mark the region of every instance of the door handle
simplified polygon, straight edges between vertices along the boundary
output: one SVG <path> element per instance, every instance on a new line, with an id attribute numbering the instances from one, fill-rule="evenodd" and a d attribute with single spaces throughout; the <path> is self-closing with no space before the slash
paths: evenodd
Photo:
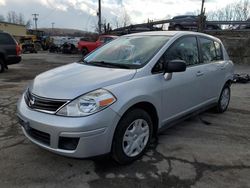
<path id="1" fill-rule="evenodd" d="M 225 66 L 223 65 L 219 67 L 221 68 L 219 69 L 224 70 L 225 68 Z"/>
<path id="2" fill-rule="evenodd" d="M 196 74 L 197 77 L 205 75 L 204 74 L 204 72 L 200 71 L 199 70 Z"/>
<path id="3" fill-rule="evenodd" d="M 220 64 L 222 65 L 218 65 L 218 67 L 220 70 L 224 70 L 226 66 L 225 64 Z"/>

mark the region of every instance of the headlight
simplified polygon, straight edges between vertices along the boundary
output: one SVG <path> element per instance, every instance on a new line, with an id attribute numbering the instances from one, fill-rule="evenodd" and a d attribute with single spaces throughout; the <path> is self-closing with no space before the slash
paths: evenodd
<path id="1" fill-rule="evenodd" d="M 57 112 L 57 115 L 67 116 L 74 117 L 80 117 L 90 115 L 99 111 L 100 111 L 114 103 L 117 99 L 108 91 L 103 89 L 99 89 L 97 90 L 96 90 L 81 96 L 76 99 L 72 101 Z"/>

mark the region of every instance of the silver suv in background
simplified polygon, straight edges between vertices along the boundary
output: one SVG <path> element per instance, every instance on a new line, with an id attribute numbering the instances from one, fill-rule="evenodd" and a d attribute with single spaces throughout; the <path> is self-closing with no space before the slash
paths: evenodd
<path id="1" fill-rule="evenodd" d="M 199 113 L 214 106 L 218 113 L 226 112 L 230 99 L 230 85 L 233 78 L 233 66 L 223 45 L 219 39 L 205 34 L 190 32 L 179 32 L 161 31 L 132 34 L 120 37 L 91 53 L 82 61 L 54 69 L 37 76 L 21 97 L 18 103 L 18 117 L 24 133 L 32 142 L 52 152 L 67 156 L 82 158 L 110 153 L 117 162 L 124 164 L 131 162 L 141 157 L 147 148 L 153 136 L 162 130 L 170 126 L 175 122 L 186 118 L 195 113 Z"/>

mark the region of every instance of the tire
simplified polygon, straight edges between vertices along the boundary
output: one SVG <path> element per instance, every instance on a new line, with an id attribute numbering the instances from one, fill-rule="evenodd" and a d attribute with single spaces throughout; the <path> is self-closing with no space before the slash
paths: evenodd
<path id="1" fill-rule="evenodd" d="M 174 28 L 174 30 L 179 31 L 183 30 L 181 29 L 183 28 L 179 25 L 175 25 Z"/>
<path id="2" fill-rule="evenodd" d="M 207 26 L 207 30 L 214 30 L 214 27 L 212 26 Z"/>
<path id="3" fill-rule="evenodd" d="M 215 109 L 217 113 L 222 113 L 226 111 L 228 107 L 230 100 L 231 94 L 230 85 L 228 84 L 226 84 L 223 88 L 221 92 L 220 97 L 217 103 L 216 109 Z"/>
<path id="4" fill-rule="evenodd" d="M 0 73 L 3 73 L 5 70 L 5 65 L 3 60 L 1 58 L 0 61 Z"/>
<path id="5" fill-rule="evenodd" d="M 82 51 L 82 57 L 84 57 L 89 53 L 87 48 L 83 48 Z"/>
<path id="6" fill-rule="evenodd" d="M 40 43 L 36 42 L 35 41 L 34 46 L 35 51 L 41 51 L 42 49 L 42 45 Z"/>
<path id="7" fill-rule="evenodd" d="M 136 160 L 142 156 L 148 148 L 150 141 L 152 137 L 153 125 L 151 118 L 148 113 L 141 109 L 133 109 L 125 114 L 120 121 L 117 126 L 114 136 L 112 146 L 112 156 L 114 160 L 120 164 L 128 164 Z"/>

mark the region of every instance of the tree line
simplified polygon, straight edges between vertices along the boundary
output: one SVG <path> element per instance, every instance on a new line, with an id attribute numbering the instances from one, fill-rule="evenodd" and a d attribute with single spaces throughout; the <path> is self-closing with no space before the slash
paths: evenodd
<path id="1" fill-rule="evenodd" d="M 213 21 L 246 21 L 250 16 L 250 0 L 240 0 L 240 1 L 226 5 L 225 7 L 218 10 L 208 12 L 207 15 L 207 19 Z"/>
<path id="2" fill-rule="evenodd" d="M 30 29 L 31 28 L 31 24 L 32 24 L 31 20 L 26 20 L 23 14 L 21 13 L 17 13 L 14 11 L 9 11 L 6 16 L 0 14 L 0 21 L 3 21 L 16 24 L 25 25 L 27 29 Z"/>

